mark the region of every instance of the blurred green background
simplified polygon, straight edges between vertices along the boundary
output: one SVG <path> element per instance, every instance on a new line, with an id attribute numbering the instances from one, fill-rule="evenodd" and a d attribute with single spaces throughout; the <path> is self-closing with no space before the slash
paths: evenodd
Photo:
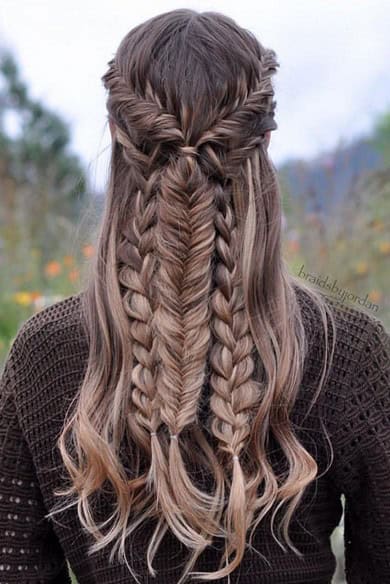
<path id="1" fill-rule="evenodd" d="M 80 158 L 70 149 L 70 130 L 60 116 L 41 101 L 33 98 L 20 74 L 16 60 L 10 52 L 2 52 L 0 59 L 0 190 L 1 196 L 0 219 L 0 365 L 4 360 L 19 326 L 29 316 L 56 301 L 80 290 L 83 274 L 94 251 L 93 235 L 101 216 L 104 194 L 93 192 L 88 187 L 87 175 Z M 345 143 L 342 139 L 333 150 L 309 160 L 290 160 L 277 168 L 283 197 L 284 253 L 292 272 L 348 303 L 376 315 L 389 327 L 390 321 L 389 265 L 390 251 L 390 110 L 379 115 L 369 134 Z M 343 582 L 342 522 L 331 538 L 339 562 L 334 582 Z M 16 120 L 20 132 L 9 132 L 9 119 Z"/>

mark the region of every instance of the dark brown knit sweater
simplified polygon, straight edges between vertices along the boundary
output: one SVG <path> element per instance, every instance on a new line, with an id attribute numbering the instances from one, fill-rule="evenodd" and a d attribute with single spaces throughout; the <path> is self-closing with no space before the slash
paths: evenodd
<path id="1" fill-rule="evenodd" d="M 298 294 L 309 338 L 309 353 L 299 394 L 291 418 L 297 435 L 318 462 L 321 476 L 308 489 L 291 525 L 290 538 L 303 554 L 301 559 L 288 549 L 285 554 L 272 537 L 268 520 L 261 522 L 252 545 L 269 559 L 270 566 L 256 552 L 248 550 L 241 565 L 231 575 L 230 582 L 274 584 L 330 584 L 335 568 L 335 558 L 331 549 L 330 536 L 342 516 L 341 492 L 345 495 L 345 531 L 346 579 L 349 584 L 390 584 L 390 363 L 389 336 L 379 319 L 350 307 L 333 304 L 337 327 L 337 347 L 331 374 L 311 414 L 302 422 L 316 387 L 321 368 L 322 347 L 318 314 L 305 293 Z M 32 316 L 22 324 L 8 354 L 1 379 L 0 396 L 0 584 L 70 583 L 65 557 L 68 560 L 80 584 L 127 584 L 134 581 L 125 566 L 109 563 L 107 550 L 88 557 L 87 546 L 90 541 L 81 528 L 74 506 L 51 521 L 44 516 L 58 499 L 53 496 L 53 491 L 62 486 L 65 471 L 55 444 L 67 409 L 81 382 L 87 357 L 87 345 L 81 325 L 80 293 L 66 298 Z M 154 580 L 147 572 L 144 555 L 153 526 L 148 524 L 138 531 L 129 543 L 128 553 L 142 583 L 175 584 L 182 571 L 181 564 L 188 557 L 172 533 L 168 531 L 154 561 L 158 574 Z M 203 571 L 217 569 L 223 542 L 205 550 L 194 569 Z M 331 460 L 321 421 L 328 431 L 334 451 L 334 459 L 328 471 L 323 474 Z M 110 503 L 102 498 L 97 513 L 103 517 Z M 217 581 L 228 583 L 228 577 Z"/>

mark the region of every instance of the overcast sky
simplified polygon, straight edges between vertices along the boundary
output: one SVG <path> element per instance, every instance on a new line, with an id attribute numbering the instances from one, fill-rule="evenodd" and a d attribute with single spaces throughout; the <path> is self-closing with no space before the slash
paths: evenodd
<path id="1" fill-rule="evenodd" d="M 212 10 L 222 12 L 234 18 L 238 24 L 253 31 L 262 43 L 276 50 L 280 66 L 275 79 L 278 130 L 272 133 L 270 152 L 276 165 L 291 157 L 310 157 L 322 152 L 338 143 L 369 131 L 377 115 L 390 107 L 390 43 L 388 36 L 390 21 L 390 2 L 386 0 L 261 0 L 179 2 L 172 0 L 151 0 L 147 2 L 79 0 L 58 1 L 54 0 L 0 0 L 0 36 L 2 44 L 13 50 L 20 64 L 23 78 L 27 81 L 33 95 L 57 110 L 71 124 L 73 148 L 82 158 L 90 173 L 92 185 L 99 189 L 103 187 L 106 176 L 110 139 L 105 110 L 105 94 L 100 79 L 123 36 L 134 26 L 154 15 L 176 8 L 188 7 L 200 11 Z"/>

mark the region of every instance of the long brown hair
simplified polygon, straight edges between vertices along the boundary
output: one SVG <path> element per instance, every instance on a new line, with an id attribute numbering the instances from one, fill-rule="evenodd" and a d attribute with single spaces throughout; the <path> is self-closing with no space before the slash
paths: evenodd
<path id="1" fill-rule="evenodd" d="M 115 554 L 130 567 L 125 552 L 126 538 L 147 518 L 159 519 L 147 551 L 148 568 L 153 575 L 152 561 L 167 528 L 192 551 L 181 581 L 189 575 L 211 580 L 230 574 L 243 559 L 248 529 L 252 532 L 273 506 L 272 522 L 282 503 L 289 503 L 281 524 L 287 545 L 299 555 L 288 534 L 289 523 L 306 487 L 317 477 L 318 465 L 294 434 L 289 417 L 301 381 L 308 345 L 296 288 L 304 289 L 318 308 L 326 339 L 324 364 L 316 398 L 329 370 L 335 343 L 329 357 L 328 324 L 335 322 L 324 298 L 289 274 L 281 250 L 281 199 L 275 170 L 266 150 L 265 132 L 276 129 L 273 78 L 278 66 L 275 52 L 261 45 L 254 35 L 220 13 L 178 9 L 154 17 L 132 29 L 124 38 L 102 79 L 108 92 L 107 109 L 113 133 L 110 173 L 104 214 L 96 244 L 96 252 L 82 297 L 89 351 L 88 366 L 73 409 L 65 422 L 58 444 L 72 484 L 58 494 L 74 496 L 81 524 L 95 537 L 92 553 L 112 543 L 111 560 Z M 214 537 L 225 537 L 226 549 L 217 572 L 189 572 L 199 555 Z M 112 515 L 103 523 L 95 522 L 91 498 L 108 480 L 118 501 Z M 267 454 L 271 432 L 280 445 L 289 466 L 285 476 L 276 475 Z M 125 445 L 135 445 L 140 455 L 134 459 L 131 479 L 120 454 Z M 211 478 L 214 489 L 206 489 L 196 482 L 195 467 Z M 199 422 L 207 391 L 210 414 L 205 424 Z M 140 472 L 140 459 L 147 460 L 146 472 Z"/>

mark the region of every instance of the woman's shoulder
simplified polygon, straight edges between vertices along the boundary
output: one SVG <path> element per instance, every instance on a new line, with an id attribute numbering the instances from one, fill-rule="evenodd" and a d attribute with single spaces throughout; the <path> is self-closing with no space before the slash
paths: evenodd
<path id="1" fill-rule="evenodd" d="M 69 370 L 70 377 L 79 377 L 78 370 L 82 371 L 87 353 L 87 344 L 82 323 L 81 300 L 82 292 L 74 294 L 60 299 L 30 316 L 20 326 L 12 342 L 5 360 L 3 372 L 3 385 L 12 391 L 16 403 L 21 410 L 38 399 L 53 397 L 53 391 L 57 392 L 59 398 L 64 394 L 69 386 L 69 377 L 66 382 L 65 376 Z"/>
<path id="2" fill-rule="evenodd" d="M 369 403 L 377 409 L 381 408 L 380 400 L 387 399 L 390 406 L 390 389 L 389 385 L 390 367 L 390 336 L 382 320 L 366 311 L 341 302 L 320 292 L 323 314 L 314 297 L 304 289 L 298 289 L 297 296 L 307 340 L 307 348 L 304 371 L 302 399 L 310 401 L 317 389 L 324 365 L 325 349 L 325 339 L 328 339 L 328 356 L 331 357 L 329 369 L 323 388 L 318 398 L 318 402 L 333 429 L 337 430 L 344 420 L 358 418 Z M 323 327 L 324 312 L 328 316 L 328 333 L 326 338 Z M 334 328 L 330 320 L 333 320 Z"/>
<path id="3" fill-rule="evenodd" d="M 52 348 L 56 341 L 61 340 L 62 344 L 68 338 L 80 337 L 83 335 L 81 297 L 83 292 L 80 292 L 58 299 L 33 314 L 21 323 L 11 344 L 9 353 L 9 357 L 14 357 L 20 353 L 30 357 L 34 356 L 39 357 L 40 351 Z"/>
<path id="4" fill-rule="evenodd" d="M 390 335 L 381 319 L 363 310 L 334 300 L 326 295 L 321 295 L 334 318 L 336 330 L 336 341 L 331 370 L 321 395 L 321 417 L 330 433 L 334 452 L 334 461 L 332 467 L 332 478 L 340 491 L 353 496 L 361 490 L 362 494 L 368 487 L 366 480 L 376 481 L 383 487 L 389 484 L 390 476 Z M 320 333 L 321 325 L 321 316 L 314 300 L 303 290 L 299 290 L 297 294 L 306 325 L 310 331 L 311 343 L 308 358 L 303 396 L 312 395 L 307 389 L 311 385 L 323 361 L 323 344 Z M 379 510 L 381 502 L 388 507 L 388 494 L 381 501 L 379 496 L 377 502 Z M 367 514 L 369 515 L 369 502 L 367 498 Z M 374 477 L 367 479 L 367 473 Z"/>
<path id="5" fill-rule="evenodd" d="M 74 327 L 81 323 L 81 299 L 83 291 L 64 297 L 55 297 L 55 301 L 36 312 L 22 322 L 17 331 L 14 341 L 24 344 L 32 340 L 34 341 L 43 334 L 52 332 L 57 329 L 65 331 L 67 327 Z"/>
<path id="6" fill-rule="evenodd" d="M 336 345 L 336 351 L 345 353 L 346 357 L 350 356 L 352 360 L 356 361 L 366 346 L 376 342 L 379 333 L 382 342 L 386 347 L 389 341 L 389 334 L 383 321 L 372 312 L 362 308 L 344 302 L 321 291 L 309 290 L 305 287 L 296 286 L 295 290 L 306 332 L 314 344 L 321 344 L 324 340 L 321 310 L 314 298 L 319 297 L 327 314 L 333 317 L 335 327 Z M 329 326 L 329 341 L 333 338 L 332 328 Z"/>

